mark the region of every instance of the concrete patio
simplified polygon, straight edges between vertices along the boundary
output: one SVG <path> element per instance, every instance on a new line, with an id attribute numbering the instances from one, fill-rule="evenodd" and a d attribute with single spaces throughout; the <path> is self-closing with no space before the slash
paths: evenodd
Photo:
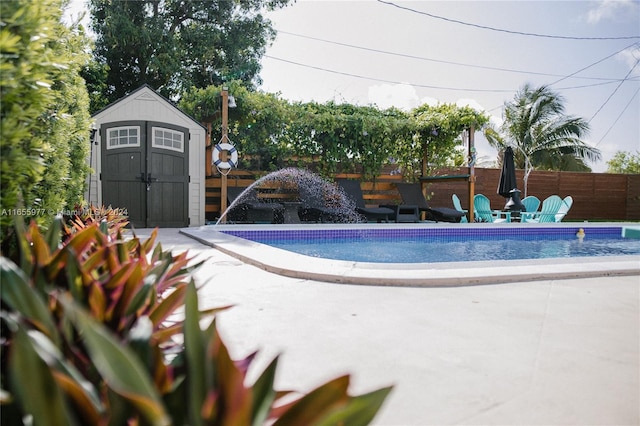
<path id="1" fill-rule="evenodd" d="M 254 373 L 261 371 L 274 356 L 281 355 L 276 382 L 277 388 L 307 391 L 341 374 L 352 373 L 352 393 L 358 394 L 391 384 L 395 387 L 372 424 L 379 425 L 467 425 L 478 424 L 531 425 L 633 425 L 640 424 L 640 276 L 553 280 L 448 288 L 391 287 L 335 284 L 285 277 L 269 273 L 199 243 L 173 229 L 159 229 L 159 239 L 165 249 L 186 250 L 206 263 L 194 275 L 201 286 L 201 306 L 211 307 L 232 304 L 236 307 L 217 315 L 221 334 L 236 359 L 258 350 Z M 137 230 L 139 236 L 149 236 L 151 229 Z"/>

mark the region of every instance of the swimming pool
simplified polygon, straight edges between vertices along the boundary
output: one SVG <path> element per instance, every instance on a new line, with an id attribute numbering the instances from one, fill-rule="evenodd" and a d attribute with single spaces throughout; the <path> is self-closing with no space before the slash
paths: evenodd
<path id="1" fill-rule="evenodd" d="M 586 233 L 585 242 L 620 234 L 623 224 L 526 224 L 467 224 L 419 223 L 415 224 L 324 224 L 302 225 L 239 225 L 208 226 L 181 229 L 180 232 L 249 264 L 274 273 L 296 278 L 337 283 L 398 286 L 450 286 L 503 283 L 535 280 L 628 275 L 640 276 L 640 255 L 634 254 L 576 257 L 505 260 L 482 260 L 462 261 L 462 255 L 455 261 L 432 262 L 426 259 L 416 263 L 392 263 L 320 258 L 296 253 L 245 238 L 259 239 L 265 237 L 303 241 L 307 237 L 332 239 L 343 238 L 348 235 L 360 237 L 364 235 L 393 239 L 425 233 L 431 235 L 434 239 L 463 240 L 474 237 L 495 248 L 498 240 L 516 236 L 520 239 L 536 239 L 540 242 L 574 238 L 579 225 Z"/>
<path id="2" fill-rule="evenodd" d="M 359 262 L 402 263 L 446 262 L 557 258 L 628 255 L 640 255 L 640 240 L 622 239 L 620 227 L 608 227 L 588 228 L 588 235 L 579 240 L 576 235 L 581 227 L 526 227 L 509 229 L 499 228 L 443 228 L 395 229 L 391 228 L 347 229 L 238 230 L 222 231 L 231 235 L 312 257 Z"/>

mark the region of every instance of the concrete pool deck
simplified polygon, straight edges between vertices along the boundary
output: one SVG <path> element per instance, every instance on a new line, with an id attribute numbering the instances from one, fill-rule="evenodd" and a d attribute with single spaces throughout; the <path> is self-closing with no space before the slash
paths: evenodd
<path id="1" fill-rule="evenodd" d="M 219 232 L 219 230 L 273 230 L 310 229 L 319 230 L 350 229 L 387 229 L 450 228 L 451 224 L 420 223 L 416 224 L 363 224 L 263 225 L 242 225 L 206 226 L 180 230 L 185 234 L 204 244 L 212 246 L 238 259 L 267 271 L 290 277 L 337 283 L 394 286 L 451 286 L 491 284 L 549 279 L 584 278 L 623 275 L 640 275 L 640 256 L 616 256 L 581 258 L 495 261 L 422 263 L 375 263 L 334 260 L 305 256 Z M 515 224 L 492 225 L 488 224 L 455 224 L 456 229 L 479 228 L 514 229 Z M 580 223 L 568 225 L 583 228 L 588 237 L 590 228 L 608 226 L 612 224 L 592 223 Z M 564 227 L 568 224 L 527 224 L 521 227 L 526 229 Z"/>
<path id="2" fill-rule="evenodd" d="M 352 373 L 352 393 L 363 393 L 389 384 L 395 387 L 372 424 L 379 425 L 513 424 L 633 425 L 640 424 L 640 275 L 571 279 L 551 279 L 494 285 L 425 288 L 334 284 L 273 274 L 199 243 L 174 229 L 159 229 L 159 240 L 165 249 L 186 250 L 205 263 L 194 275 L 201 287 L 200 300 L 202 307 L 236 305 L 217 316 L 221 334 L 235 359 L 260 350 L 251 379 L 276 355 L 281 355 L 276 382 L 278 388 L 306 391 L 339 375 Z M 152 230 L 136 230 L 140 237 L 148 236 Z"/>

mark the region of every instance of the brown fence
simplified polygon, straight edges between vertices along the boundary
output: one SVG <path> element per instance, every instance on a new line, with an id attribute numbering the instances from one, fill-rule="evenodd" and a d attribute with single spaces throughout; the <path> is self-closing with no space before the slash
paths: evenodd
<path id="1" fill-rule="evenodd" d="M 542 171 L 534 171 L 529 174 L 527 185 L 527 194 L 536 196 L 541 200 L 554 194 L 564 197 L 570 194 L 575 202 L 564 220 L 623 220 L 636 221 L 640 220 L 640 175 L 566 172 Z M 443 179 L 426 183 L 427 191 L 431 196 L 431 205 L 451 206 L 451 194 L 456 193 L 462 201 L 463 208 L 468 208 L 468 182 L 464 180 L 453 180 Z M 505 199 L 496 193 L 500 174 L 500 169 L 487 169 L 475 168 L 476 178 L 475 193 L 482 193 L 490 198 L 492 206 L 499 209 L 505 205 Z M 440 170 L 437 175 L 458 175 L 466 173 L 466 169 L 458 170 Z M 523 170 L 516 170 L 516 177 L 524 198 Z"/>
<path id="2" fill-rule="evenodd" d="M 541 200 L 554 194 L 564 197 L 571 194 L 574 202 L 564 221 L 601 220 L 615 220 L 640 221 L 640 175 L 564 172 L 534 171 L 528 177 L 527 194 L 536 196 Z M 468 208 L 468 179 L 463 177 L 430 180 L 423 182 L 432 206 L 441 206 L 452 207 L 451 195 L 455 193 L 461 199 L 463 208 Z M 402 175 L 386 173 L 377 177 L 374 181 L 361 182 L 366 202 L 371 205 L 397 203 L 401 201 L 393 183 L 403 181 Z M 500 174 L 500 169 L 490 169 L 476 168 L 475 194 L 482 193 L 490 198 L 492 207 L 498 209 L 504 206 L 506 200 L 496 193 Z M 220 196 L 221 176 L 211 176 L 207 178 L 206 197 L 206 217 L 210 222 L 220 216 Z M 228 185 L 245 187 L 256 181 L 258 174 L 250 171 L 234 170 L 227 176 Z M 468 171 L 464 169 L 439 170 L 437 176 L 464 176 Z M 524 198 L 523 170 L 517 170 L 516 175 Z M 337 174 L 336 178 L 346 178 L 361 179 L 361 174 Z"/>

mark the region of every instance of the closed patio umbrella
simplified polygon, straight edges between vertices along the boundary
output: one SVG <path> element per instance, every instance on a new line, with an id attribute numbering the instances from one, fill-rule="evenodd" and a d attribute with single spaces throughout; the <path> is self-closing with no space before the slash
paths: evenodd
<path id="1" fill-rule="evenodd" d="M 502 167 L 497 193 L 506 199 L 511 197 L 510 191 L 517 188 L 513 151 L 511 147 L 507 147 L 504 152 Z"/>
<path id="2" fill-rule="evenodd" d="M 502 168 L 497 193 L 500 195 L 508 199 L 504 208 L 504 210 L 517 212 L 526 210 L 520 199 L 520 192 L 517 187 L 515 168 L 513 151 L 511 147 L 507 147 L 504 152 Z"/>

